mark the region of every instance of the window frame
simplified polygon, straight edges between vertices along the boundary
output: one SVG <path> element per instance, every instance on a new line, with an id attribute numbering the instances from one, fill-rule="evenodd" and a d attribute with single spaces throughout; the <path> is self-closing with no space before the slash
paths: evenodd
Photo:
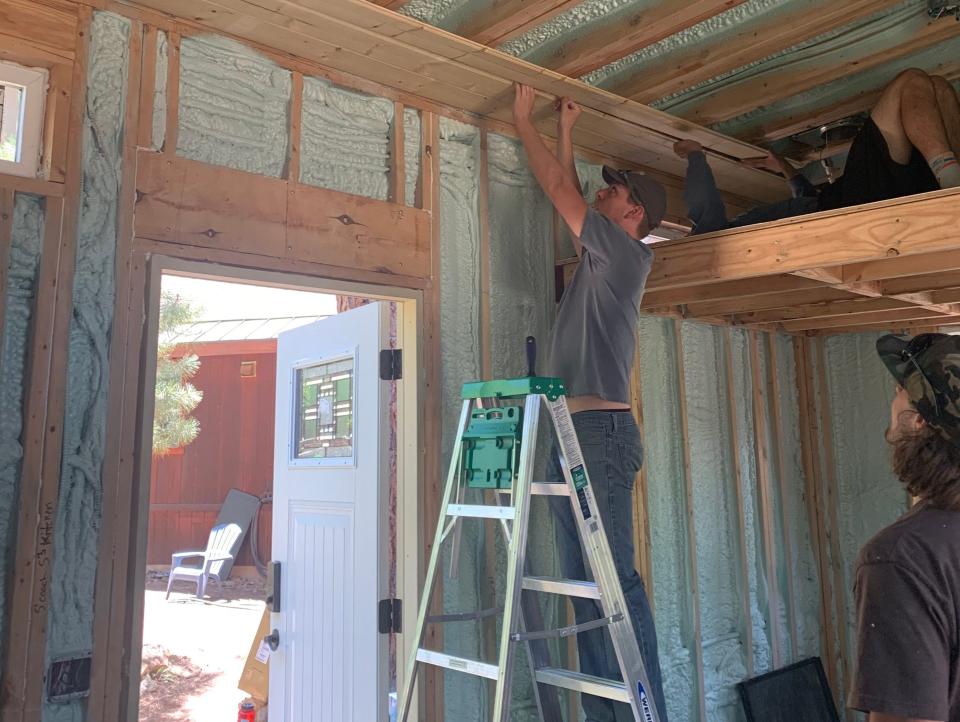
<path id="1" fill-rule="evenodd" d="M 20 119 L 18 143 L 19 161 L 11 161 L 0 159 L 0 173 L 24 177 L 36 178 L 40 174 L 46 99 L 49 83 L 49 71 L 44 68 L 27 67 L 6 61 L 0 61 L 0 84 L 20 88 L 23 92 Z"/>

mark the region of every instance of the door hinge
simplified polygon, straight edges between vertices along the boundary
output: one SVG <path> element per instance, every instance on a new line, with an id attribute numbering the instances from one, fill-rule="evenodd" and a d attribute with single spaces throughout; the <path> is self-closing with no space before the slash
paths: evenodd
<path id="1" fill-rule="evenodd" d="M 402 629 L 402 600 L 395 598 L 384 599 L 379 601 L 378 612 L 378 630 L 380 634 L 401 633 Z"/>
<path id="2" fill-rule="evenodd" d="M 380 379 L 389 381 L 402 379 L 402 350 L 398 349 L 385 349 L 380 351 Z"/>

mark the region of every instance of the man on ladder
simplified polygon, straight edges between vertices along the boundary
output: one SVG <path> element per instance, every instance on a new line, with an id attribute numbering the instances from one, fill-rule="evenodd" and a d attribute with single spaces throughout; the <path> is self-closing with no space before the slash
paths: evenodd
<path id="1" fill-rule="evenodd" d="M 599 191 L 593 208 L 586 205 L 575 167 L 571 132 L 580 112 L 578 105 L 564 98 L 559 103 L 557 156 L 550 152 L 532 123 L 535 90 L 517 84 L 514 111 L 515 124 L 533 174 L 571 232 L 580 263 L 560 303 L 549 358 L 549 373 L 566 382 L 569 407 L 635 632 L 661 722 L 667 722 L 654 623 L 642 579 L 633 567 L 634 541 L 631 509 L 634 478 L 643 463 L 639 431 L 630 409 L 629 380 L 633 362 L 640 301 L 654 255 L 643 239 L 661 223 L 666 207 L 666 192 L 658 182 L 642 173 L 603 168 L 603 178 L 610 186 Z M 568 498 L 551 498 L 557 518 L 557 540 L 564 577 L 583 580 L 586 576 L 580 541 Z M 612 679 L 620 672 L 606 629 L 599 628 L 577 634 L 581 672 Z M 584 694 L 582 702 L 587 722 L 622 722 L 635 718 L 626 704 Z M 574 598 L 573 603 L 578 626 L 602 617 L 600 605 L 591 599 Z M 565 482 L 556 448 L 551 459 L 547 481 Z"/>

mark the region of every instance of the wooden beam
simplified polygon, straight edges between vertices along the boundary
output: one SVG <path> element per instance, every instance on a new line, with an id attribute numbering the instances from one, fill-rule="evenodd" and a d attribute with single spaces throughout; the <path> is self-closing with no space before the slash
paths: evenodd
<path id="1" fill-rule="evenodd" d="M 300 182 L 301 142 L 302 109 L 303 99 L 303 74 L 294 70 L 291 74 L 291 94 L 289 123 L 290 143 L 289 154 L 285 176 L 289 180 L 296 184 Z M 391 165 L 391 189 L 398 174 L 402 177 L 403 173 L 402 158 L 403 149 L 402 126 L 401 121 L 400 140 L 400 169 L 397 173 Z M 391 196 L 390 200 L 395 203 L 403 204 L 403 195 L 401 194 L 398 199 Z M 396 153 L 396 148 L 391 147 L 392 160 Z"/>
<path id="2" fill-rule="evenodd" d="M 6 316 L 6 303 L 8 292 L 9 264 L 12 240 L 12 230 L 14 218 L 15 194 L 13 190 L 0 188 L 0 343 L 4 338 L 4 331 Z"/>
<path id="3" fill-rule="evenodd" d="M 155 240 L 211 245 L 249 253 L 270 254 L 330 265 L 427 278 L 430 274 L 430 213 L 399 205 L 183 159 L 142 150 L 138 153 L 136 235 Z"/>
<path id="4" fill-rule="evenodd" d="M 791 51 L 787 56 L 764 65 L 757 71 L 740 73 L 709 87 L 709 92 L 699 92 L 670 105 L 670 112 L 703 125 L 713 125 L 739 116 L 757 108 L 769 106 L 845 76 L 864 72 L 888 62 L 907 56 L 960 36 L 960 24 L 935 21 L 929 18 L 924 7 L 910 6 L 893 12 L 887 17 L 871 26 L 868 33 L 859 28 L 808 49 Z M 875 38 L 885 32 L 898 32 L 896 44 L 876 45 Z"/>
<path id="5" fill-rule="evenodd" d="M 830 99 L 823 102 L 805 102 L 786 112 L 779 112 L 759 115 L 749 126 L 737 130 L 737 136 L 754 143 L 765 144 L 853 115 L 871 110 L 880 98 L 885 88 L 895 73 L 875 73 L 870 83 L 840 100 Z M 952 81 L 960 77 L 960 63 L 947 57 L 938 67 L 928 68 L 928 72 L 939 74 Z"/>
<path id="6" fill-rule="evenodd" d="M 143 42 L 143 50 L 141 58 L 141 80 L 139 90 L 139 106 L 138 115 L 137 146 L 145 148 L 153 148 L 153 120 L 154 94 L 156 86 L 157 57 L 157 27 L 149 26 L 146 30 Z"/>
<path id="7" fill-rule="evenodd" d="M 131 328 L 136 332 L 143 310 L 130 304 L 134 214 L 136 198 L 136 174 L 137 148 L 143 137 L 139 114 L 145 111 L 152 120 L 152 103 L 144 105 L 145 94 L 141 93 L 143 72 L 156 65 L 156 31 L 145 35 L 142 23 L 134 21 L 131 28 L 128 50 L 128 64 L 122 159 L 117 224 L 118 232 L 115 265 L 115 294 L 109 358 L 110 380 L 102 477 L 102 520 L 100 530 L 101 550 L 97 560 L 93 630 L 95 663 L 91 675 L 91 691 L 87 712 L 91 719 L 122 719 L 119 700 L 123 695 L 124 664 L 140 657 L 140 647 L 129 644 L 130 628 L 115 621 L 124 616 L 124 604 L 129 585 L 140 582 L 131 578 L 130 569 L 135 566 L 135 555 L 126 541 L 130 536 L 131 511 L 135 497 L 133 485 L 122 480 L 134 478 L 132 464 L 136 437 L 134 415 L 124 414 L 124 406 L 135 409 L 128 396 L 138 397 L 139 362 L 135 366 L 127 354 Z M 153 99 L 152 76 L 147 78 L 149 89 L 148 98 Z"/>
<path id="8" fill-rule="evenodd" d="M 803 304 L 787 308 L 780 308 L 764 311 L 758 311 L 735 315 L 735 321 L 740 324 L 750 325 L 776 323 L 799 320 L 808 320 L 813 321 L 836 317 L 845 317 L 889 311 L 910 310 L 909 306 L 902 301 L 886 298 L 856 298 L 851 299 L 811 304 Z"/>
<path id="9" fill-rule="evenodd" d="M 838 683 L 836 671 L 836 642 L 832 608 L 832 591 L 829 573 L 828 548 L 828 534 L 823 516 L 825 512 L 822 499 L 820 441 L 817 422 L 816 394 L 808 340 L 795 337 L 793 344 L 796 368 L 801 448 L 804 477 L 806 506 L 809 529 L 816 559 L 820 594 L 820 647 L 826 672 L 835 700 L 842 697 L 842 691 Z"/>
<path id="10" fill-rule="evenodd" d="M 896 4 L 896 0 L 851 0 L 841 3 L 830 0 L 812 0 L 789 8 L 786 12 L 775 15 L 760 15 L 737 25 L 735 33 L 720 35 L 683 46 L 681 50 L 654 64 L 646 65 L 635 74 L 614 85 L 610 90 L 643 103 L 649 103 L 684 88 L 689 88 L 738 68 L 748 65 L 821 34 Z"/>
<path id="11" fill-rule="evenodd" d="M 439 500 L 441 496 L 441 408 L 440 281 L 441 257 L 440 232 L 440 140 L 439 117 L 432 113 L 422 113 L 420 180 L 421 206 L 430 216 L 431 243 L 429 284 L 425 290 L 423 329 L 424 357 L 423 408 L 420 417 L 423 421 L 420 438 L 423 445 L 423 488 L 420 498 L 422 506 L 420 517 L 422 521 L 420 588 L 425 574 L 425 563 L 430 557 L 436 524 L 440 523 L 439 516 Z M 428 666 L 420 683 L 421 700 L 425 702 L 424 712 L 427 722 L 436 722 L 443 719 L 444 701 L 444 679 L 440 669 Z M 422 644 L 432 649 L 443 649 L 443 630 L 441 624 L 427 625 Z M 434 599 L 442 599 L 443 578 L 441 574 L 435 585 Z"/>
<path id="12" fill-rule="evenodd" d="M 940 274 L 946 271 L 960 271 L 960 251 L 949 251 L 902 257 L 895 256 L 857 264 L 847 264 L 839 270 L 844 282 L 859 282 L 892 279 L 928 274 Z"/>
<path id="13" fill-rule="evenodd" d="M 844 591 L 849 587 L 844 583 L 843 566 L 840 547 L 839 508 L 840 502 L 836 476 L 830 395 L 827 381 L 824 343 L 822 339 L 817 339 L 814 343 L 814 350 L 816 355 L 819 390 L 820 428 L 823 447 L 826 484 L 822 508 L 827 515 L 830 532 L 828 536 L 830 544 L 830 566 L 832 566 L 835 609 L 835 614 L 838 621 L 837 635 L 839 639 L 839 661 L 843 680 L 849 680 L 849 661 L 847 633 L 847 625 L 842 623 L 847 617 Z"/>
<path id="14" fill-rule="evenodd" d="M 766 423 L 767 409 L 765 402 L 766 391 L 761 372 L 761 362 L 759 340 L 756 331 L 750 331 L 750 355 L 755 451 L 755 463 L 757 471 L 758 502 L 764 561 L 768 599 L 769 639 L 771 646 L 773 668 L 779 668 L 782 663 L 779 633 L 780 609 L 781 602 L 777 572 L 774 532 L 774 519 L 770 472 L 769 442 Z"/>
<path id="15" fill-rule="evenodd" d="M 11 625 L 6 649 L 0 717 L 11 722 L 40 722 L 46 657 L 47 618 L 52 590 L 53 540 L 60 479 L 67 362 L 67 349 L 73 309 L 72 295 L 82 171 L 82 127 L 86 100 L 87 60 L 92 12 L 89 7 L 79 6 L 75 38 L 76 58 L 73 68 L 66 169 L 65 199 L 53 197 L 46 200 L 43 244 L 37 287 L 39 291 L 33 322 L 29 369 L 24 401 L 23 453 L 20 480 L 20 501 L 14 562 L 9 593 Z"/>
<path id="16" fill-rule="evenodd" d="M 742 280 L 722 281 L 672 288 L 648 290 L 642 300 L 641 309 L 647 311 L 653 308 L 675 305 L 690 305 L 698 303 L 709 303 L 792 292 L 823 288 L 823 283 L 790 275 L 771 275 L 763 277 Z"/>
<path id="17" fill-rule="evenodd" d="M 937 298 L 936 293 L 941 290 L 960 287 L 960 270 L 937 272 L 924 275 L 910 276 L 899 278 L 892 278 L 882 281 L 882 287 L 885 294 L 890 295 L 921 292 L 932 292 L 935 303 Z"/>
<path id="18" fill-rule="evenodd" d="M 746 229 L 706 234 L 687 240 L 658 244 L 655 261 L 647 283 L 648 290 L 801 271 L 807 269 L 878 259 L 897 253 L 904 256 L 943 250 L 960 250 L 960 201 L 960 191 L 955 189 L 810 215 L 795 219 L 753 226 Z"/>
<path id="19" fill-rule="evenodd" d="M 853 317 L 849 316 L 837 316 L 821 319 L 811 318 L 757 326 L 766 330 L 778 330 L 790 333 L 795 333 L 803 331 L 837 328 L 853 325 L 876 325 L 884 327 L 898 327 L 905 322 L 909 322 L 922 320 L 927 321 L 927 325 L 934 323 L 945 325 L 951 323 L 956 323 L 960 316 L 948 316 L 934 313 L 918 307 L 899 310 L 888 310 L 871 313 L 859 314 Z"/>
<path id="20" fill-rule="evenodd" d="M 573 38 L 554 49 L 541 61 L 544 66 L 569 77 L 579 77 L 668 37 L 741 4 L 745 0 L 662 0 L 644 7 L 627 16 L 614 12 L 608 20 L 583 34 L 574 34 Z"/>
<path id="21" fill-rule="evenodd" d="M 59 3 L 55 6 L 51 4 L 38 2 L 34 0 L 4 0 L 0 13 L 0 45 L 5 45 L 7 36 L 13 39 L 30 39 L 31 44 L 37 49 L 69 61 L 74 60 L 77 44 L 77 19 L 76 8 L 67 3 Z"/>
<path id="22" fill-rule="evenodd" d="M 880 332 L 894 333 L 908 335 L 937 331 L 942 328 L 960 325 L 960 318 L 952 321 L 944 324 L 937 324 L 929 320 L 910 321 L 901 323 L 884 322 L 868 324 L 862 324 L 826 329 L 811 330 L 804 332 L 804 335 L 811 338 L 846 334 L 869 332 L 873 333 Z"/>
<path id="23" fill-rule="evenodd" d="M 633 497 L 634 545 L 635 543 L 634 565 L 641 575 L 651 609 L 653 612 L 655 599 L 653 584 L 650 524 L 648 511 L 649 487 L 647 465 L 645 462 L 636 476 Z M 634 362 L 631 377 L 631 406 L 638 425 L 641 443 L 641 448 L 646 448 L 642 385 L 642 371 L 640 365 L 640 338 L 635 341 Z"/>
<path id="24" fill-rule="evenodd" d="M 64 183 L 45 181 L 40 179 L 0 174 L 0 190 L 15 192 L 20 192 L 49 197 L 62 197 L 64 193 Z"/>
<path id="25" fill-rule="evenodd" d="M 466 19 L 453 31 L 458 35 L 482 44 L 491 46 L 501 44 L 552 18 L 578 4 L 582 0 L 497 0 L 492 5 L 476 15 Z"/>
<path id="26" fill-rule="evenodd" d="M 738 519 L 737 531 L 739 552 L 739 592 L 742 608 L 740 612 L 742 644 L 746 658 L 746 674 L 748 678 L 754 675 L 754 650 L 753 645 L 749 561 L 747 542 L 746 503 L 742 487 L 743 481 L 742 466 L 740 460 L 740 444 L 737 414 L 737 399 L 735 391 L 731 331 L 726 327 L 723 331 L 723 342 L 725 365 L 725 388 L 728 404 L 727 410 L 731 444 L 730 457 L 733 465 L 734 475 L 733 479 Z"/>
<path id="27" fill-rule="evenodd" d="M 388 200 L 399 205 L 405 205 L 406 185 L 404 107 L 402 103 L 395 101 L 390 137 L 390 148 L 389 189 Z"/>
<path id="28" fill-rule="evenodd" d="M 696 528 L 694 497 L 694 486 L 691 457 L 685 368 L 684 363 L 684 349 L 682 335 L 682 322 L 674 320 L 674 329 L 679 396 L 681 431 L 681 440 L 683 452 L 685 491 L 686 490 L 684 516 L 687 528 L 690 567 L 689 571 L 693 624 L 693 655 L 697 703 L 699 711 L 699 719 L 706 720 L 705 705 L 706 689 L 705 684 L 702 634 L 697 549 L 698 551 Z"/>
<path id="29" fill-rule="evenodd" d="M 799 647 L 798 636 L 798 622 L 799 616 L 797 595 L 795 589 L 795 576 L 793 566 L 793 543 L 790 532 L 789 525 L 794 518 L 794 511 L 790 502 L 791 490 L 786 478 L 787 470 L 785 437 L 781 404 L 781 389 L 779 373 L 779 358 L 776 335 L 768 332 L 765 336 L 768 355 L 768 387 L 771 393 L 770 398 L 772 445 L 776 452 L 776 462 L 777 474 L 780 490 L 780 521 L 783 532 L 784 556 L 787 564 L 786 581 L 787 620 L 789 628 L 791 647 L 791 654 L 786 656 L 788 660 L 797 660 Z"/>
<path id="30" fill-rule="evenodd" d="M 180 45 L 181 35 L 176 32 L 169 32 L 167 36 L 167 77 L 165 89 L 166 93 L 166 112 L 164 138 L 162 149 L 163 153 L 169 156 L 175 156 L 178 138 L 179 116 L 180 74 Z"/>
<path id="31" fill-rule="evenodd" d="M 692 136 L 709 149 L 720 189 L 733 190 L 753 200 L 774 201 L 784 196 L 784 187 L 769 182 L 768 174 L 742 166 L 735 159 L 761 154 L 757 148 L 633 102 L 482 45 L 446 33 L 414 19 L 386 11 L 362 0 L 306 5 L 305 0 L 273 0 L 269 9 L 251 0 L 139 0 L 134 4 L 186 17 L 202 27 L 251 40 L 399 90 L 501 122 L 511 123 L 512 86 L 515 81 L 531 84 L 542 93 L 536 114 L 541 132 L 555 138 L 553 99 L 559 95 L 570 96 L 585 108 L 574 137 L 575 143 L 607 153 L 615 147 L 626 159 L 682 178 L 686 164 L 671 152 L 675 138 Z"/>
<path id="32" fill-rule="evenodd" d="M 776 309 L 790 309 L 802 305 L 806 306 L 853 299 L 857 297 L 843 290 L 826 287 L 818 287 L 789 292 L 768 294 L 730 299 L 718 302 L 693 303 L 686 306 L 685 311 L 690 317 L 713 317 L 739 314 Z"/>

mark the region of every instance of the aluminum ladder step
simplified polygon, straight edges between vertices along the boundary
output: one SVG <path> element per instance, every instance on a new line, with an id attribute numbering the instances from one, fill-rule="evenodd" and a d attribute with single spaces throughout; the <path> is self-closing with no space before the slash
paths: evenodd
<path id="1" fill-rule="evenodd" d="M 560 668 L 542 668 L 535 671 L 537 682 L 565 689 L 593 695 L 629 704 L 630 699 L 623 682 L 601 678 Z"/>
<path id="2" fill-rule="evenodd" d="M 600 599 L 601 597 L 598 585 L 594 582 L 535 576 L 529 576 L 523 578 L 523 590 L 533 591 L 590 599 Z"/>
<path id="3" fill-rule="evenodd" d="M 462 672 L 476 676 L 494 680 L 498 680 L 498 666 L 470 659 L 447 654 L 431 650 L 419 648 L 416 657 L 417 661 L 435 666 Z"/>
<path id="4" fill-rule="evenodd" d="M 454 517 L 483 518 L 514 520 L 515 516 L 515 508 L 511 506 L 483 505 L 455 504 L 448 504 L 447 509 L 447 517 Z"/>

